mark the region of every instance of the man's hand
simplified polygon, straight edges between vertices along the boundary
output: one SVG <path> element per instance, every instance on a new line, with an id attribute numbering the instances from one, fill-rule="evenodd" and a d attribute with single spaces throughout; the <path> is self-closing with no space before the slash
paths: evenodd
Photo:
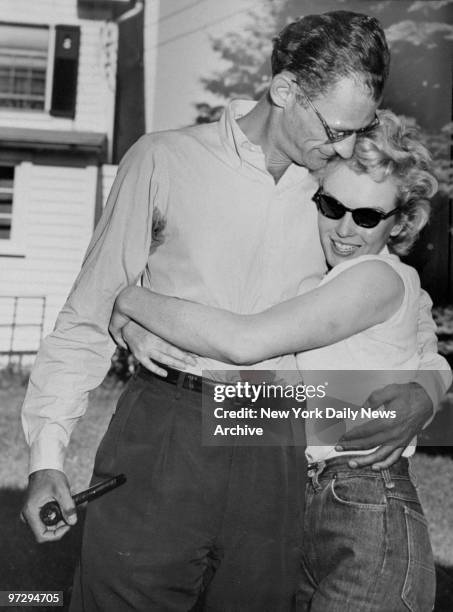
<path id="1" fill-rule="evenodd" d="M 416 382 L 404 384 L 392 384 L 372 393 L 363 407 L 375 410 L 383 406 L 385 410 L 394 410 L 396 414 L 396 419 L 382 418 L 370 421 L 344 434 L 337 444 L 336 449 L 346 451 L 364 450 L 380 446 L 377 450 L 368 455 L 355 457 L 349 461 L 350 467 L 361 467 L 371 465 L 373 470 L 378 470 L 387 468 L 398 460 L 405 448 L 409 444 L 413 437 L 419 434 L 425 424 L 433 414 L 433 406 L 430 398 L 423 387 Z"/>
<path id="2" fill-rule="evenodd" d="M 45 469 L 30 473 L 26 499 L 21 514 L 22 521 L 28 524 L 38 543 L 49 542 L 60 540 L 63 536 L 77 521 L 77 516 L 74 502 L 71 495 L 69 485 L 65 474 L 59 470 Z M 39 516 L 40 509 L 49 501 L 58 501 L 64 519 L 54 526 L 47 526 L 43 524 Z"/>
<path id="3" fill-rule="evenodd" d="M 148 331 L 133 321 L 129 321 L 122 329 L 122 336 L 129 349 L 137 360 L 147 369 L 160 376 L 167 377 L 167 372 L 156 364 L 153 360 L 157 361 L 170 367 L 180 370 L 185 370 L 188 365 L 196 365 L 196 359 L 189 353 L 183 351 Z"/>

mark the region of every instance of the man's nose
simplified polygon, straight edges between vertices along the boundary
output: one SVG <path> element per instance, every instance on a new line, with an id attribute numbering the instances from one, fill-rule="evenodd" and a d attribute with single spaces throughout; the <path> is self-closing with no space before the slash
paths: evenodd
<path id="1" fill-rule="evenodd" d="M 346 212 L 344 216 L 339 220 L 337 225 L 335 229 L 339 237 L 345 237 L 354 234 L 355 230 L 355 225 L 350 212 Z"/>
<path id="2" fill-rule="evenodd" d="M 356 141 L 356 134 L 354 133 L 348 137 L 338 142 L 332 144 L 335 151 L 341 158 L 345 159 L 349 159 L 353 154 L 354 148 Z"/>

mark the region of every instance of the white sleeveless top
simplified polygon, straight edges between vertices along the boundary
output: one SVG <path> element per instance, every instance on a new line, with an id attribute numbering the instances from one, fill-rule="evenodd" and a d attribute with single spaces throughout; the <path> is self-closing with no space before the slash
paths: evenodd
<path id="1" fill-rule="evenodd" d="M 370 260 L 384 261 L 393 268 L 403 281 L 404 287 L 403 301 L 397 311 L 387 320 L 331 345 L 297 354 L 297 364 L 303 375 L 305 384 L 319 385 L 328 382 L 326 387 L 327 397 L 322 400 L 315 398 L 307 401 L 307 410 L 317 407 L 324 412 L 322 417 L 313 413 L 313 417 L 306 420 L 307 446 L 307 457 L 309 461 L 319 461 L 343 454 L 334 451 L 335 442 L 344 432 L 369 420 L 361 409 L 370 393 L 392 383 L 402 383 L 412 381 L 420 363 L 417 342 L 420 284 L 419 276 L 415 269 L 401 262 L 397 256 L 389 254 L 386 248 L 378 255 L 364 255 L 337 265 L 325 276 L 320 284 L 325 284 L 348 268 Z M 404 452 L 404 456 L 411 456 L 415 451 L 415 438 Z M 357 451 L 356 454 L 367 454 L 376 449 Z M 356 417 L 344 408 L 358 411 Z M 326 407 L 333 408 L 327 418 Z M 381 418 L 392 418 L 389 413 Z"/>

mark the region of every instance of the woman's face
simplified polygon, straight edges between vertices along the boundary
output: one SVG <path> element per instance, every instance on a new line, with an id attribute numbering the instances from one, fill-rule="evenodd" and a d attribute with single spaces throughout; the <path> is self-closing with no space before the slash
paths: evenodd
<path id="1" fill-rule="evenodd" d="M 396 235 L 400 230 L 400 226 L 396 225 L 395 216 L 382 220 L 374 228 L 365 228 L 358 225 L 354 222 L 351 212 L 346 211 L 343 217 L 337 220 L 328 218 L 318 211 L 318 224 L 321 242 L 328 264 L 332 267 L 346 260 L 366 254 L 378 254 L 386 244 L 391 235 Z M 323 192 L 330 195 L 350 209 L 365 208 L 373 208 L 384 213 L 392 211 L 395 207 L 397 195 L 397 187 L 391 177 L 381 182 L 375 182 L 368 174 L 358 174 L 344 164 L 340 163 L 332 168 L 325 177 L 323 183 Z"/>

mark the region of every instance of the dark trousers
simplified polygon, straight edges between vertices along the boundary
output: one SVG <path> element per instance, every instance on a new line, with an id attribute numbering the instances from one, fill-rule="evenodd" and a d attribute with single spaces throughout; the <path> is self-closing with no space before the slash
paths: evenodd
<path id="1" fill-rule="evenodd" d="M 127 474 L 127 483 L 88 505 L 80 564 L 75 577 L 70 612 L 175 611 L 203 610 L 238 612 L 287 612 L 294 609 L 297 580 L 300 564 L 300 538 L 305 469 L 303 448 L 288 445 L 263 447 L 230 445 L 221 447 L 203 446 L 201 442 L 201 393 L 174 386 L 158 379 L 139 375 L 134 377 L 121 397 L 115 414 L 98 450 L 92 482 L 120 473 Z"/>

